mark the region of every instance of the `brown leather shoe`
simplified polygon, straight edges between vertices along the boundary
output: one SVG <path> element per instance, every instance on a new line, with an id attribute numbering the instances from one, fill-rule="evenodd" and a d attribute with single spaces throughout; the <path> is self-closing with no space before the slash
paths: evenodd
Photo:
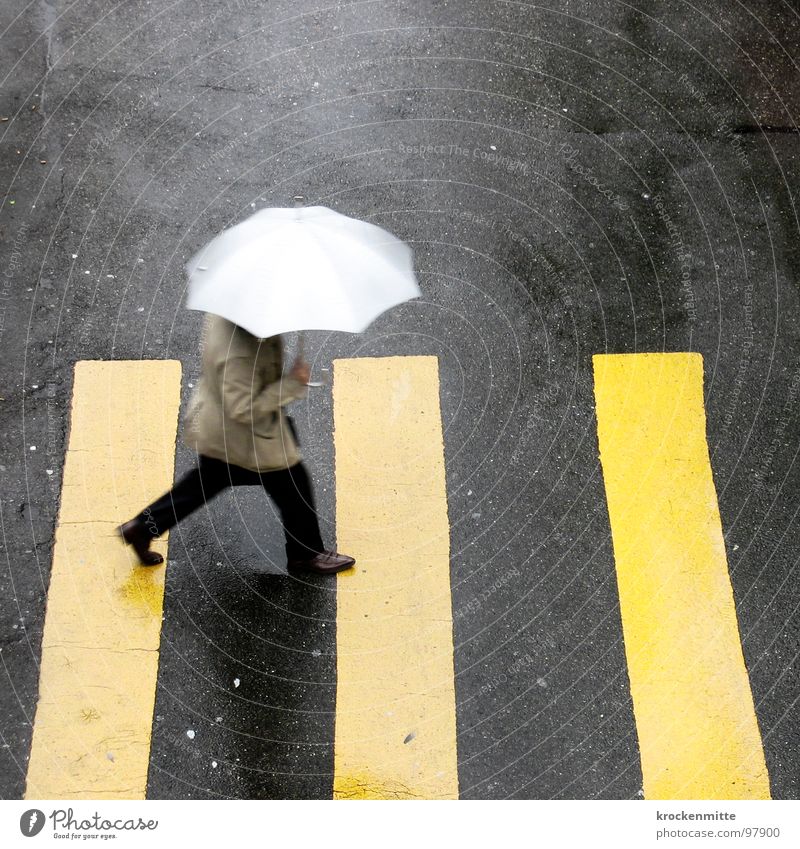
<path id="1" fill-rule="evenodd" d="M 132 546 L 138 557 L 141 565 L 154 566 L 163 562 L 163 556 L 156 552 L 150 551 L 149 547 L 153 537 L 144 524 L 138 519 L 134 519 L 116 528 L 125 543 Z"/>
<path id="2" fill-rule="evenodd" d="M 289 570 L 297 570 L 326 575 L 336 573 L 350 568 L 356 563 L 355 559 L 349 556 L 340 554 L 334 551 L 326 551 L 316 555 L 312 558 L 304 560 L 290 560 L 287 565 Z"/>

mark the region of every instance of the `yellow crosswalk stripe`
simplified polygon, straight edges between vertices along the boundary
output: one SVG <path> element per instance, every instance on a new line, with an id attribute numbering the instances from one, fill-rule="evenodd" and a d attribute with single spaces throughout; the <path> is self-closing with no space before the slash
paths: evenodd
<path id="1" fill-rule="evenodd" d="M 339 574 L 337 589 L 337 684 L 334 795 L 338 799 L 387 798 L 451 799 L 458 796 L 449 537 L 437 358 L 421 356 L 337 360 L 334 364 L 334 409 L 338 548 L 358 558 L 355 570 Z"/>
<path id="2" fill-rule="evenodd" d="M 180 391 L 181 363 L 174 361 L 84 361 L 76 364 L 68 445 L 43 636 L 39 691 L 25 795 L 27 799 L 143 799 L 145 795 L 162 615 L 164 567 L 139 568 L 116 535 L 115 526 L 128 519 L 172 484 Z M 153 547 L 166 555 L 165 537 Z"/>
<path id="3" fill-rule="evenodd" d="M 646 799 L 765 799 L 770 797 L 769 779 L 740 639 L 706 437 L 702 357 L 695 353 L 660 354 L 595 355 L 594 366 L 599 445 L 613 539 L 624 638 L 639 743 Z"/>

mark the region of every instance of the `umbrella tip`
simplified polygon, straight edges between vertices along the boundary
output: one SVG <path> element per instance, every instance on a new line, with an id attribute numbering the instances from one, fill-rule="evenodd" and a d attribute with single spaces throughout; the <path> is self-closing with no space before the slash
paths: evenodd
<path id="1" fill-rule="evenodd" d="M 295 195 L 293 198 L 293 204 L 295 208 L 303 207 L 305 203 L 305 197 L 301 195 Z"/>

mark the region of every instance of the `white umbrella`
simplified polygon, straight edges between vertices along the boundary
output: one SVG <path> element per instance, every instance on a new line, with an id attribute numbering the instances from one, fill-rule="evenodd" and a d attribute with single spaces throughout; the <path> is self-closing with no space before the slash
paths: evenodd
<path id="1" fill-rule="evenodd" d="M 217 236 L 186 264 L 190 280 L 187 308 L 218 314 L 262 338 L 293 331 L 314 329 L 362 332 L 378 315 L 397 304 L 421 295 L 414 273 L 412 250 L 396 237 L 373 224 L 347 217 L 321 205 L 308 207 L 264 209 Z"/>

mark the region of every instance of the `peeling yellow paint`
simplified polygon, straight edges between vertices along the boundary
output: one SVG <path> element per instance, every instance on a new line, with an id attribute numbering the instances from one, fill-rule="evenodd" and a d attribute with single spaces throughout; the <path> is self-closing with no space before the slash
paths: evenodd
<path id="1" fill-rule="evenodd" d="M 333 388 L 336 460 L 337 540 L 339 549 L 358 558 L 355 569 L 337 576 L 337 691 L 334 796 L 339 799 L 366 798 L 457 799 L 458 793 L 449 538 L 437 357 L 390 357 L 335 360 Z"/>
<path id="2" fill-rule="evenodd" d="M 359 775 L 336 775 L 336 781 L 335 798 L 344 800 L 379 799 L 383 800 L 394 799 L 420 799 L 412 790 L 396 781 L 380 779 L 366 772 Z"/>
<path id="3" fill-rule="evenodd" d="M 69 437 L 44 628 L 39 693 L 25 795 L 27 799 L 95 798 L 100 799 L 145 798 L 162 613 L 164 568 L 139 567 L 114 530 L 171 485 L 180 393 L 180 363 L 172 361 L 84 361 L 76 364 Z M 166 555 L 165 537 L 153 547 Z"/>
<path id="4" fill-rule="evenodd" d="M 703 389 L 703 363 L 699 353 L 598 355 L 594 359 L 599 445 L 613 539 L 623 629 L 639 743 L 646 799 L 769 799 L 769 780 L 741 644 L 707 442 Z"/>

